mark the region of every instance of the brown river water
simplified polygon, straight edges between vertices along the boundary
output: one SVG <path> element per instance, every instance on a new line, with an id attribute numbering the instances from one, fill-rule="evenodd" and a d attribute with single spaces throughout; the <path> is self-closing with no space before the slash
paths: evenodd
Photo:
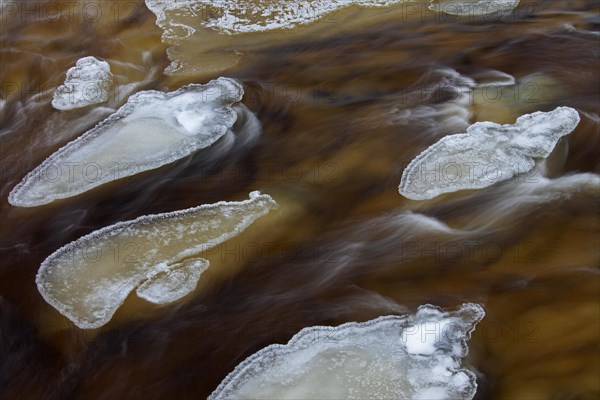
<path id="1" fill-rule="evenodd" d="M 165 38 L 143 1 L 55 2 L 4 0 L 0 34 L 0 162 L 0 399 L 129 399 L 206 398 L 239 362 L 270 343 L 285 343 L 303 327 L 369 320 L 382 315 L 411 313 L 424 303 L 452 309 L 465 302 L 481 303 L 486 313 L 470 340 L 466 365 L 478 375 L 477 399 L 592 399 L 600 397 L 600 235 L 598 187 L 585 178 L 599 173 L 600 130 L 600 3 L 593 1 L 522 1 L 518 8 L 503 17 L 457 17 L 428 11 L 423 1 L 414 7 L 348 8 L 313 24 L 286 30 L 226 35 L 201 27 L 187 39 Z M 34 280 L 41 262 L 59 248 L 85 234 L 119 221 L 220 201 L 245 199 L 252 189 L 272 195 L 281 206 L 239 236 L 204 254 L 211 264 L 194 293 L 174 304 L 155 307 L 131 295 L 108 324 L 97 330 L 80 330 L 42 299 Z M 264 131 L 254 144 L 235 146 L 223 155 L 218 144 L 172 164 L 102 186 L 76 197 L 33 208 L 13 207 L 7 201 L 8 192 L 31 170 L 57 149 L 95 125 L 139 90 L 173 91 L 188 83 L 203 83 L 220 76 L 235 78 L 244 83 L 244 104 L 258 116 Z M 582 119 L 575 131 L 561 140 L 547 162 L 546 178 L 530 174 L 483 189 L 448 194 L 426 201 L 409 200 L 397 193 L 402 171 L 416 155 L 445 135 L 462 132 L 475 121 L 510 123 L 525 113 L 551 110 L 561 105 L 576 108 Z M 117 87 L 104 105 L 63 112 L 51 108 L 52 92 L 77 59 L 90 55 L 108 61 Z M 501 73 L 514 77 L 515 84 L 469 90 L 467 80 L 494 81 Z M 170 76 L 162 73 L 174 59 L 180 64 Z"/>

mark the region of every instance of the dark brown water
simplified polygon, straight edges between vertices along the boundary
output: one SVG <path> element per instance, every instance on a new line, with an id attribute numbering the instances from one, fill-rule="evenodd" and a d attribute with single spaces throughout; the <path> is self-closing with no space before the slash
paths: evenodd
<path id="1" fill-rule="evenodd" d="M 76 2 L 72 14 L 59 2 L 60 18 L 45 3 L 26 1 L 2 15 L 0 61 L 3 105 L 0 111 L 1 212 L 0 239 L 0 398 L 205 398 L 240 361 L 270 343 L 284 343 L 303 327 L 366 320 L 382 315 L 411 312 L 426 302 L 451 309 L 465 302 L 482 303 L 487 313 L 470 342 L 469 366 L 478 372 L 479 399 L 592 399 L 600 396 L 600 306 L 598 188 L 580 173 L 599 173 L 598 152 L 600 139 L 599 4 L 585 1 L 524 1 L 514 13 L 501 19 L 441 17 L 437 14 L 378 11 L 351 10 L 329 31 L 319 24 L 298 30 L 241 36 L 239 43 L 208 36 L 212 48 L 237 49 L 244 55 L 233 63 L 166 76 L 161 73 L 170 63 L 154 17 L 141 2 Z M 245 84 L 245 104 L 257 114 L 264 130 L 254 147 L 238 146 L 224 156 L 216 146 L 160 169 L 115 182 L 74 198 L 31 209 L 12 207 L 6 200 L 10 190 L 48 155 L 113 112 L 100 106 L 62 113 L 51 108 L 52 89 L 63 82 L 66 69 L 87 54 L 109 61 L 118 87 L 134 92 L 145 89 L 174 90 L 182 85 L 228 75 Z M 275 197 L 281 209 L 262 219 L 243 234 L 205 255 L 212 264 L 194 294 L 171 306 L 153 307 L 132 296 L 107 326 L 93 331 L 79 330 L 41 299 L 34 281 L 39 264 L 55 250 L 78 237 L 118 221 L 224 200 L 238 200 L 258 189 Z M 469 123 L 486 120 L 510 124 L 523 113 L 552 110 L 559 105 L 576 108 L 583 119 L 575 131 L 560 142 L 548 161 L 550 182 L 536 175 L 498 184 L 484 190 L 455 193 L 424 202 L 406 200 L 396 191 L 404 167 L 422 150 L 447 134 L 463 132 Z M 498 92 L 469 91 L 466 100 L 455 92 L 467 78 L 486 80 L 494 70 L 512 75 L 517 83 Z M 193 53 L 199 37 L 178 45 L 187 62 L 202 66 L 206 55 Z M 112 93 L 107 107 L 117 108 L 128 94 Z M 453 229 L 436 228 L 438 221 Z"/>

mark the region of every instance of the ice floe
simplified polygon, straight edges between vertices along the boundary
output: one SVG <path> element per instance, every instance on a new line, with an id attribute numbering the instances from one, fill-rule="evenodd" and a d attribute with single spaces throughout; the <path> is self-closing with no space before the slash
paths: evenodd
<path id="1" fill-rule="evenodd" d="M 236 367 L 209 397 L 209 400 L 250 398 L 255 399 L 369 399 L 470 399 L 474 396 L 477 386 L 475 376 L 471 371 L 461 368 L 461 359 L 467 355 L 468 349 L 466 343 L 475 326 L 484 316 L 483 308 L 476 304 L 464 304 L 456 310 L 447 312 L 430 305 L 421 306 L 415 315 L 381 317 L 364 323 L 349 323 L 336 327 L 317 326 L 303 329 L 285 345 L 276 344 L 266 347 L 248 358 Z"/>
<path id="2" fill-rule="evenodd" d="M 184 13 L 194 17 L 205 27 L 229 34 L 266 31 L 278 29 L 289 29 L 313 22 L 339 9 L 353 5 L 368 7 L 384 7 L 403 2 L 406 0 L 298 0 L 288 1 L 284 0 L 266 1 L 210 0 L 180 0 L 171 2 L 162 0 L 145 0 L 146 5 L 157 17 L 157 24 L 165 30 L 165 36 L 172 38 L 177 30 L 183 30 L 189 37 L 195 30 L 189 26 L 184 27 L 179 24 L 170 24 L 166 14 L 170 12 Z"/>
<path id="3" fill-rule="evenodd" d="M 65 82 L 55 90 L 51 104 L 55 109 L 62 110 L 70 110 L 104 102 L 108 100 L 109 92 L 113 82 L 113 77 L 108 63 L 90 56 L 79 59 L 76 63 L 75 67 L 70 68 L 67 72 Z"/>
<path id="4" fill-rule="evenodd" d="M 472 16 L 506 12 L 510 12 L 518 6 L 520 0 L 432 0 L 429 9 L 436 11 L 440 11 L 450 15 L 472 15 Z"/>
<path id="5" fill-rule="evenodd" d="M 416 200 L 430 199 L 441 194 L 467 189 L 483 188 L 533 169 L 535 165 L 535 159 L 542 159 L 548 156 L 554 148 L 560 138 L 572 132 L 580 121 L 578 111 L 568 107 L 560 107 L 550 112 L 537 112 L 519 117 L 515 124 L 502 125 L 491 122 L 479 122 L 470 126 L 466 133 L 446 136 L 424 151 L 412 161 L 404 171 L 399 188 L 400 193 L 405 197 Z"/>
<path id="6" fill-rule="evenodd" d="M 10 193 L 9 202 L 15 206 L 34 207 L 77 195 L 108 182 L 160 167 L 185 157 L 198 150 L 209 146 L 229 132 L 241 113 L 249 114 L 256 119 L 242 104 L 236 104 L 243 97 L 243 87 L 237 81 L 227 78 L 219 78 L 204 85 L 192 84 L 173 92 L 143 91 L 131 96 L 125 105 L 93 128 L 55 152 L 25 177 Z"/>
<path id="7" fill-rule="evenodd" d="M 162 304 L 177 300 L 194 290 L 200 274 L 208 267 L 208 261 L 197 257 L 197 255 L 239 234 L 260 217 L 266 214 L 278 205 L 269 195 L 252 192 L 248 200 L 236 202 L 220 202 L 169 213 L 144 216 L 130 221 L 121 222 L 93 232 L 59 249 L 43 261 L 36 277 L 37 288 L 45 300 L 80 328 L 97 328 L 107 323 L 132 291 L 136 289 L 139 296 L 153 303 Z"/>

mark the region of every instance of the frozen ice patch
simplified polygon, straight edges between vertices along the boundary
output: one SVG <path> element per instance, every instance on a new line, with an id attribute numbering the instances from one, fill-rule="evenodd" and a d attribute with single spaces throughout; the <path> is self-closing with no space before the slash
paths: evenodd
<path id="1" fill-rule="evenodd" d="M 382 317 L 363 323 L 350 323 L 335 327 L 324 327 L 320 326 L 303 329 L 285 345 L 271 345 L 254 354 L 237 366 L 208 398 L 212 400 L 248 398 L 257 399 L 347 399 L 388 398 L 403 399 L 416 398 L 439 399 L 470 399 L 474 396 L 477 386 L 474 374 L 466 369 L 461 369 L 461 359 L 465 357 L 468 351 L 466 343 L 475 326 L 485 315 L 482 307 L 475 304 L 464 304 L 455 311 L 447 312 L 430 305 L 421 306 L 415 315 Z"/>
<path id="2" fill-rule="evenodd" d="M 522 116 L 513 124 L 502 125 L 491 122 L 479 122 L 470 126 L 466 133 L 446 136 L 425 150 L 410 163 L 403 173 L 399 189 L 400 193 L 405 197 L 416 200 L 430 199 L 441 194 L 467 189 L 475 189 L 487 187 L 497 182 L 509 179 L 518 174 L 530 171 L 535 165 L 534 159 L 546 158 L 551 152 L 560 138 L 572 132 L 581 120 L 577 111 L 568 107 L 560 107 L 550 112 L 537 112 Z"/>
<path id="3" fill-rule="evenodd" d="M 179 0 L 175 1 L 153 0 L 145 0 L 146 5 L 157 17 L 157 25 L 164 30 L 164 38 L 169 39 L 188 37 L 196 31 L 193 27 L 172 22 L 167 16 L 168 12 L 178 16 L 187 15 L 195 19 L 199 25 L 229 34 L 266 31 L 278 29 L 289 29 L 313 22 L 339 9 L 353 5 L 368 7 L 384 7 L 403 2 L 407 0 L 296 0 L 292 1 L 280 0 L 263 1 L 213 0 Z"/>
<path id="4" fill-rule="evenodd" d="M 510 12 L 518 6 L 520 0 L 432 0 L 429 8 L 430 10 L 443 12 L 450 15 L 471 15 L 471 16 Z"/>
<path id="5" fill-rule="evenodd" d="M 109 92 L 113 82 L 113 77 L 108 63 L 90 56 L 79 59 L 74 67 L 70 68 L 67 72 L 65 82 L 55 90 L 51 104 L 55 109 L 62 110 L 70 110 L 104 102 L 108 100 Z"/>
<path id="6" fill-rule="evenodd" d="M 93 128 L 58 150 L 32 171 L 10 192 L 9 201 L 13 206 L 34 207 L 80 194 L 108 182 L 160 167 L 185 157 L 200 149 L 208 147 L 230 131 L 240 112 L 248 109 L 239 103 L 243 95 L 243 88 L 237 81 L 227 78 L 219 78 L 204 85 L 192 84 L 173 92 L 144 91 L 131 96 L 125 105 Z"/>
<path id="7" fill-rule="evenodd" d="M 248 200 L 237 202 L 221 202 L 174 212 L 140 217 L 134 220 L 118 223 L 91 233 L 61 248 L 44 260 L 36 276 L 36 282 L 40 293 L 45 300 L 80 328 L 97 328 L 106 324 L 131 292 L 136 289 L 139 296 L 153 303 L 162 304 L 174 301 L 193 291 L 200 275 L 208 266 L 208 261 L 195 256 L 239 234 L 260 217 L 266 214 L 278 205 L 270 196 L 252 192 Z"/>

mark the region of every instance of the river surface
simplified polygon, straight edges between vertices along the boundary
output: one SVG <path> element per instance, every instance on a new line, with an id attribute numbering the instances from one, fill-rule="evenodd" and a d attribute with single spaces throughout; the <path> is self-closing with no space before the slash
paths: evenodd
<path id="1" fill-rule="evenodd" d="M 598 182 L 600 138 L 600 4 L 592 1 L 525 1 L 505 16 L 457 17 L 427 10 L 425 2 L 367 9 L 352 6 L 311 24 L 280 30 L 228 34 L 204 26 L 185 13 L 171 10 L 163 18 L 194 27 L 194 32 L 163 37 L 155 15 L 140 1 L 59 2 L 2 0 L 0 39 L 0 164 L 0 397 L 7 399 L 105 399 L 206 398 L 238 363 L 270 343 L 285 343 L 303 327 L 365 321 L 382 315 L 413 313 L 420 304 L 431 304 L 450 309 L 467 302 L 482 304 L 486 313 L 470 340 L 466 366 L 477 373 L 477 399 L 592 399 L 600 396 L 600 239 Z M 132 295 L 109 323 L 98 330 L 80 330 L 42 299 L 34 281 L 41 262 L 57 249 L 85 234 L 120 221 L 220 201 L 245 199 L 253 189 L 272 195 L 281 206 L 242 234 L 205 254 L 211 265 L 194 293 L 173 305 L 153 306 Z M 220 146 L 187 157 L 167 166 L 105 185 L 76 197 L 33 208 L 13 207 L 7 201 L 8 194 L 23 177 L 57 149 L 98 123 L 139 90 L 173 91 L 188 83 L 204 83 L 223 75 L 244 83 L 244 104 L 258 116 L 264 130 L 255 143 L 219 153 Z M 551 110 L 561 105 L 576 108 L 582 119 L 575 131 L 561 140 L 545 164 L 544 176 L 532 173 L 479 190 L 456 192 L 425 201 L 408 200 L 397 193 L 402 171 L 415 156 L 445 135 L 463 132 L 476 121 L 511 123 L 525 113 Z M 116 84 L 107 103 L 66 112 L 51 108 L 52 92 L 79 58 L 91 55 L 109 62 Z"/>

